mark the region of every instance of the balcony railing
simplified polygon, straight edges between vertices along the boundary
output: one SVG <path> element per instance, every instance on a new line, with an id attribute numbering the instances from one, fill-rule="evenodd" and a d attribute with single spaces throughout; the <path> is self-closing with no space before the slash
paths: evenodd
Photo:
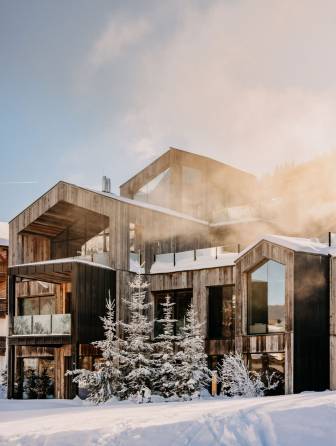
<path id="1" fill-rule="evenodd" d="M 144 268 L 141 264 L 141 258 L 140 253 L 130 252 L 129 255 L 129 265 L 130 263 L 129 270 L 132 272 L 143 274 L 145 273 Z"/>
<path id="2" fill-rule="evenodd" d="M 71 314 L 50 314 L 48 315 L 34 315 L 18 316 L 14 317 L 14 335 L 71 335 Z"/>
<path id="3" fill-rule="evenodd" d="M 221 246 L 173 253 L 157 254 L 155 257 L 151 270 L 152 273 L 176 268 L 181 269 L 185 268 L 186 270 L 196 268 L 200 265 L 207 266 L 215 266 L 221 262 L 227 261 L 228 263 L 232 263 L 239 251 L 239 245 L 228 245 L 226 246 Z"/>

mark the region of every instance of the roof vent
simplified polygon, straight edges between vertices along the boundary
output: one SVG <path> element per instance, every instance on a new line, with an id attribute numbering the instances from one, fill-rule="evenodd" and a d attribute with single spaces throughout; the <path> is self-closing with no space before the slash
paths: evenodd
<path id="1" fill-rule="evenodd" d="M 102 179 L 102 192 L 109 193 L 111 193 L 111 181 L 109 177 L 103 176 Z"/>

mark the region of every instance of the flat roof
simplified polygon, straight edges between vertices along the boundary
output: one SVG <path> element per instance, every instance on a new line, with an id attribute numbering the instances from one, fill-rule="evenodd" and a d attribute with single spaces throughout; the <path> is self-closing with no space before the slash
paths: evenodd
<path id="1" fill-rule="evenodd" d="M 106 269 L 113 271 L 115 270 L 108 266 L 93 262 L 83 259 L 71 257 L 72 258 L 66 258 L 27 263 L 15 265 L 9 267 L 7 272 L 11 275 L 15 275 L 19 277 L 42 281 L 42 282 L 57 283 L 67 282 L 71 280 L 71 276 L 74 264 L 85 264 L 95 268 Z"/>

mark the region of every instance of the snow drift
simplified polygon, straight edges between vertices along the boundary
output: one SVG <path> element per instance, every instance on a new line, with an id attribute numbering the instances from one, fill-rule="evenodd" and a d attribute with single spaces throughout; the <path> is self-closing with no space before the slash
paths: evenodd
<path id="1" fill-rule="evenodd" d="M 327 391 L 320 393 L 306 393 L 288 396 L 230 400 L 214 399 L 184 403 L 158 403 L 138 405 L 127 402 L 95 407 L 79 400 L 32 400 L 28 401 L 0 400 L 0 445 L 60 445 L 64 446 L 77 444 L 88 445 L 146 445 L 175 446 L 184 445 L 203 446 L 207 445 L 253 446 L 334 445 L 336 436 L 336 392 Z"/>

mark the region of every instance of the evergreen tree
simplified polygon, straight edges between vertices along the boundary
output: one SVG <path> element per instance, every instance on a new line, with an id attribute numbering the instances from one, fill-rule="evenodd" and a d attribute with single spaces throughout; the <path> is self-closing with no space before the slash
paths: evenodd
<path id="1" fill-rule="evenodd" d="M 269 376 L 267 373 L 263 378 L 258 372 L 250 371 L 244 362 L 243 358 L 239 353 L 225 355 L 221 363 L 218 367 L 218 376 L 219 380 L 222 384 L 222 394 L 228 396 L 253 397 L 264 396 L 266 392 L 275 389 L 279 384 L 279 382 L 273 374 Z"/>
<path id="2" fill-rule="evenodd" d="M 118 364 L 121 356 L 120 349 L 121 340 L 117 337 L 117 324 L 115 320 L 115 302 L 109 297 L 106 303 L 106 315 L 101 318 L 103 324 L 105 339 L 92 343 L 102 351 L 102 359 L 99 363 L 95 364 L 95 369 L 92 371 L 84 369 L 79 369 L 72 371 L 68 371 L 67 374 L 74 376 L 73 382 L 88 390 L 88 399 L 96 404 L 107 401 L 113 397 L 118 397 L 122 389 L 122 376 Z"/>
<path id="3" fill-rule="evenodd" d="M 176 389 L 178 396 L 187 399 L 191 399 L 194 394 L 200 395 L 200 391 L 206 387 L 210 380 L 211 373 L 207 366 L 207 356 L 204 350 L 204 338 L 202 334 L 202 325 L 198 321 L 197 314 L 192 304 L 188 308 L 186 316 L 186 323 L 185 327 L 181 328 L 181 338 L 178 344 L 180 351 L 176 354 L 178 383 Z"/>
<path id="4" fill-rule="evenodd" d="M 36 399 L 37 397 L 37 384 L 38 376 L 35 371 L 34 369 L 28 368 L 25 373 L 25 377 L 23 385 L 23 389 L 29 399 Z"/>
<path id="5" fill-rule="evenodd" d="M 7 379 L 8 381 L 7 367 L 0 369 L 0 398 L 6 398 L 7 396 Z"/>
<path id="6" fill-rule="evenodd" d="M 169 294 L 165 298 L 165 302 L 160 304 L 163 308 L 163 318 L 156 321 L 158 323 L 162 324 L 163 333 L 157 336 L 155 346 L 155 362 L 156 372 L 154 388 L 155 393 L 157 393 L 166 398 L 173 397 L 176 393 L 176 386 L 178 379 L 176 367 L 175 351 L 175 344 L 178 338 L 174 333 L 174 329 L 176 321 L 173 317 L 174 303 L 172 303 Z"/>
<path id="7" fill-rule="evenodd" d="M 153 326 L 153 322 L 149 320 L 148 313 L 152 303 L 146 303 L 146 291 L 149 284 L 143 281 L 141 274 L 139 272 L 134 280 L 129 285 L 132 292 L 130 299 L 124 299 L 124 302 L 129 311 L 130 318 L 128 322 L 120 322 L 125 338 L 122 344 L 122 350 L 123 354 L 120 363 L 121 371 L 123 375 L 124 383 L 124 388 L 121 393 L 123 399 L 132 398 L 137 398 L 140 403 L 145 399 L 150 400 L 150 395 L 153 389 L 153 384 L 155 373 L 155 362 L 153 358 L 153 345 L 151 342 L 151 335 Z"/>
<path id="8" fill-rule="evenodd" d="M 47 369 L 43 368 L 41 375 L 38 375 L 36 381 L 35 389 L 36 391 L 36 395 L 38 399 L 46 399 L 49 394 L 53 393 L 53 385 L 52 381 L 47 372 Z"/>

